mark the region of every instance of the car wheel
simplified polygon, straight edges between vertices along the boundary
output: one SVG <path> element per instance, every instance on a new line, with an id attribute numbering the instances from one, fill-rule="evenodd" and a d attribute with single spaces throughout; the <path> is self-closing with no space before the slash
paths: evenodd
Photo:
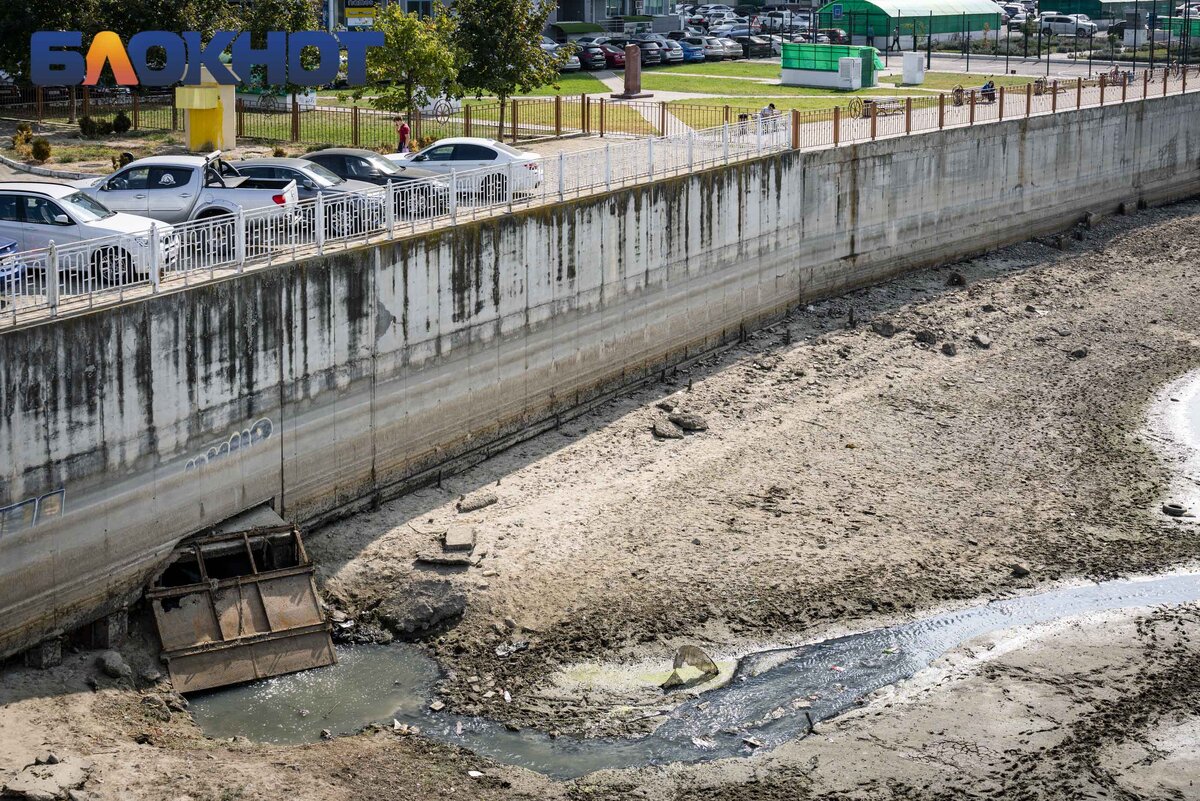
<path id="1" fill-rule="evenodd" d="M 93 281 L 98 284 L 102 283 L 110 286 L 127 284 L 133 280 L 132 257 L 128 252 L 118 247 L 112 246 L 95 250 L 91 257 L 91 268 Z"/>
<path id="2" fill-rule="evenodd" d="M 480 185 L 481 190 L 481 194 L 485 203 L 503 203 L 506 199 L 507 182 L 504 175 L 494 174 L 483 178 Z"/>
<path id="3" fill-rule="evenodd" d="M 1089 35 L 1088 31 L 1082 28 L 1076 29 L 1076 38 L 1083 38 Z"/>
<path id="4" fill-rule="evenodd" d="M 1053 33 L 1052 29 L 1048 28 L 1044 28 L 1046 29 L 1043 29 L 1043 36 L 1048 37 L 1052 37 Z"/>

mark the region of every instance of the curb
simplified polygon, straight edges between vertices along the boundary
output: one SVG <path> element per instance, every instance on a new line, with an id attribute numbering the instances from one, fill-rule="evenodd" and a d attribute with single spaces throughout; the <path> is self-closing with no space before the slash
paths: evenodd
<path id="1" fill-rule="evenodd" d="M 35 166 L 31 166 L 0 155 L 0 164 L 21 172 L 25 172 L 35 175 L 46 177 L 66 179 L 81 179 L 102 177 L 97 174 L 67 171 L 61 171 Z"/>

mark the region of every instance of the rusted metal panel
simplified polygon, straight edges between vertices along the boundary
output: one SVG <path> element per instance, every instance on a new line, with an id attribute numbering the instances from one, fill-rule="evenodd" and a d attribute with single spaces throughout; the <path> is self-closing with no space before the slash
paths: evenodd
<path id="1" fill-rule="evenodd" d="M 207 536 L 175 551 L 165 568 L 156 575 L 146 595 L 151 599 L 168 669 L 176 689 L 182 692 L 202 690 L 335 663 L 329 625 L 318 601 L 313 571 L 298 531 L 289 526 L 271 526 Z"/>

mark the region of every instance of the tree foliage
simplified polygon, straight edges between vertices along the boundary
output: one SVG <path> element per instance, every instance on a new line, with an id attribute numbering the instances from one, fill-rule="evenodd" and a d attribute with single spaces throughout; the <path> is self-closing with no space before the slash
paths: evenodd
<path id="1" fill-rule="evenodd" d="M 442 7 L 432 16 L 422 17 L 415 13 L 405 13 L 399 4 L 391 4 L 376 16 L 375 29 L 384 33 L 385 46 L 368 51 L 368 86 L 359 88 L 353 93 L 356 98 L 369 91 L 373 96 L 371 102 L 377 108 L 409 115 L 440 94 L 460 95 L 456 85 L 457 63 L 453 40 L 454 22 Z"/>
<path id="2" fill-rule="evenodd" d="M 463 89 L 477 97 L 492 95 L 501 101 L 500 126 L 503 131 L 506 100 L 516 94 L 528 92 L 555 81 L 561 64 L 570 56 L 565 47 L 556 53 L 549 53 L 541 47 L 542 31 L 554 4 L 537 0 L 457 0 L 453 12 L 455 19 L 455 40 L 460 58 L 458 83 Z"/>

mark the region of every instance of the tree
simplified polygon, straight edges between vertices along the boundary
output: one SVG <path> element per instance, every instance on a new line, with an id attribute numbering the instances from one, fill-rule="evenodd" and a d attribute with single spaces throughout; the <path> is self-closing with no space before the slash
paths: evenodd
<path id="1" fill-rule="evenodd" d="M 369 86 L 356 88 L 352 95 L 357 99 L 369 90 L 374 96 L 371 102 L 374 107 L 411 116 L 416 109 L 427 104 L 431 98 L 443 94 L 457 95 L 457 61 L 453 42 L 454 20 L 440 7 L 433 17 L 404 12 L 399 4 L 388 5 L 376 18 L 375 29 L 384 33 L 385 46 L 368 50 L 367 69 Z"/>
<path id="2" fill-rule="evenodd" d="M 487 95 L 496 96 L 500 102 L 499 131 L 502 136 L 507 99 L 515 94 L 528 92 L 554 81 L 562 65 L 570 55 L 565 47 L 552 54 L 542 47 L 541 34 L 554 4 L 537 0 L 457 0 L 453 11 L 455 18 L 455 40 L 461 60 L 458 71 L 458 84 L 478 98 Z"/>

